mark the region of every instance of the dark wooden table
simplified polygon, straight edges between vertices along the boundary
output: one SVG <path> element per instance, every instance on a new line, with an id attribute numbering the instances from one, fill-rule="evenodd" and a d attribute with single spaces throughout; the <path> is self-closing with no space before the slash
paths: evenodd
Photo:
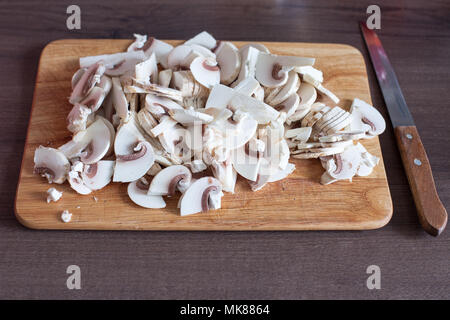
<path id="1" fill-rule="evenodd" d="M 146 232 L 40 231 L 28 230 L 15 220 L 13 205 L 40 52 L 49 41 L 64 38 L 131 38 L 133 32 L 146 33 L 162 39 L 185 39 L 205 29 L 219 39 L 240 40 L 327 42 L 351 44 L 368 56 L 358 28 L 358 21 L 366 18 L 366 8 L 373 1 L 247 1 L 241 0 L 133 1 L 75 1 L 81 8 L 81 30 L 69 31 L 66 27 L 66 8 L 72 1 L 4 1 L 0 2 L 0 223 L 0 298 L 51 298 L 247 299 L 386 298 L 450 298 L 450 229 L 436 239 L 424 233 L 419 226 L 414 205 L 390 125 L 380 138 L 394 206 L 394 214 L 390 223 L 382 229 L 362 232 Z M 380 37 L 395 69 L 431 162 L 438 191 L 444 204 L 449 210 L 450 198 L 450 129 L 450 75 L 450 2 L 444 1 L 392 1 L 377 1 L 382 11 Z M 81 267 L 82 290 L 68 290 L 66 286 L 66 267 L 73 264 Z M 366 286 L 366 267 L 377 264 L 381 269 L 381 290 L 368 290 Z M 368 69 L 374 103 L 387 115 L 379 88 L 369 63 Z"/>

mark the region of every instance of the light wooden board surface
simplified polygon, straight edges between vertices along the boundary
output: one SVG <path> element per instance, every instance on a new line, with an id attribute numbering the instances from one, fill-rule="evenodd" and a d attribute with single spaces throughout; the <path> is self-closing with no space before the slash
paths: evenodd
<path id="1" fill-rule="evenodd" d="M 60 40 L 52 42 L 43 50 L 40 60 L 30 120 L 16 196 L 15 210 L 17 219 L 27 227 L 41 229 L 151 230 L 358 230 L 379 228 L 388 223 L 392 215 L 392 202 L 382 160 L 369 177 L 355 177 L 352 182 L 342 181 L 324 187 L 318 182 L 323 171 L 319 160 L 290 160 L 297 165 L 294 173 L 284 180 L 268 184 L 259 192 L 252 192 L 244 180 L 238 177 L 235 195 L 226 193 L 222 200 L 222 209 L 180 218 L 176 207 L 178 198 L 166 199 L 167 207 L 163 209 L 144 209 L 134 204 L 127 196 L 125 184 L 112 183 L 103 189 L 86 196 L 78 195 L 67 183 L 55 186 L 64 193 L 62 199 L 56 203 L 46 204 L 46 190 L 50 187 L 43 178 L 33 174 L 33 151 L 40 145 L 57 147 L 70 140 L 71 136 L 66 127 L 66 117 L 71 108 L 67 98 L 71 93 L 70 82 L 72 75 L 78 68 L 78 57 L 124 51 L 132 40 L 91 40 Z M 316 67 L 324 72 L 325 85 L 341 98 L 340 106 L 348 109 L 354 96 L 371 102 L 365 64 L 362 54 L 352 46 L 337 44 L 295 43 L 280 43 L 265 43 L 272 53 L 316 57 Z M 368 151 L 382 158 L 378 137 L 370 140 L 361 141 Z M 73 213 L 72 222 L 63 224 L 59 216 L 64 209 Z M 249 42 L 234 42 L 238 47 Z M 181 41 L 167 41 L 177 45 Z"/>

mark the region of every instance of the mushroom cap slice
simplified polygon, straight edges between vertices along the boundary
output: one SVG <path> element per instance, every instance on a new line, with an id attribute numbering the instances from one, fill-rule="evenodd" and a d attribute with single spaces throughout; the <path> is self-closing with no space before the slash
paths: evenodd
<path id="1" fill-rule="evenodd" d="M 143 83 L 158 83 L 158 69 L 156 57 L 154 53 L 145 61 L 136 64 L 135 69 L 135 79 Z"/>
<path id="2" fill-rule="evenodd" d="M 194 77 L 199 83 L 208 88 L 212 88 L 215 85 L 220 83 L 221 72 L 217 62 L 210 58 L 198 57 L 191 62 L 190 69 Z"/>
<path id="3" fill-rule="evenodd" d="M 71 83 L 72 91 L 76 85 L 81 78 L 84 73 L 85 73 L 86 69 L 87 68 L 80 68 L 74 73 L 71 80 Z"/>
<path id="4" fill-rule="evenodd" d="M 234 89 L 224 85 L 220 84 L 214 86 L 211 90 L 206 103 L 205 109 L 213 108 L 218 109 L 226 109 L 229 102 L 237 92 Z"/>
<path id="5" fill-rule="evenodd" d="M 119 78 L 113 76 L 112 81 L 112 103 L 116 112 L 116 115 L 120 117 L 122 119 L 126 119 L 128 116 L 128 103 L 120 82 Z"/>
<path id="6" fill-rule="evenodd" d="M 263 102 L 251 97 L 242 94 L 236 93 L 229 102 L 227 106 L 235 110 L 241 110 L 242 112 L 246 112 L 260 124 L 266 124 L 273 120 L 277 119 L 280 113 L 272 107 L 268 105 Z"/>
<path id="7" fill-rule="evenodd" d="M 252 46 L 242 50 L 239 49 L 241 61 L 241 66 L 238 77 L 235 82 L 231 83 L 233 88 L 243 81 L 248 78 L 254 78 L 255 76 L 256 63 L 258 58 L 259 51 Z"/>
<path id="8" fill-rule="evenodd" d="M 183 125 L 190 125 L 196 123 L 196 122 L 201 123 L 209 123 L 215 119 L 211 116 L 205 113 L 199 112 L 193 109 L 174 109 L 169 111 L 169 115 L 178 122 L 182 124 Z"/>
<path id="9" fill-rule="evenodd" d="M 116 160 L 113 179 L 114 182 L 129 182 L 134 181 L 144 176 L 146 173 L 154 163 L 154 152 L 152 147 L 150 143 L 146 141 L 139 141 L 133 149 L 133 153 L 129 154 L 124 154 L 116 155 Z"/>
<path id="10" fill-rule="evenodd" d="M 184 43 L 184 45 L 190 45 L 195 44 L 200 45 L 210 50 L 214 49 L 216 47 L 217 43 L 216 39 L 210 34 L 206 31 L 202 31 L 202 32 L 198 34 Z"/>
<path id="11" fill-rule="evenodd" d="M 79 132 L 86 129 L 87 122 L 88 116 L 92 113 L 91 109 L 85 106 L 78 103 L 76 103 L 73 107 L 69 113 L 67 117 L 67 128 L 70 132 L 75 133 Z"/>
<path id="12" fill-rule="evenodd" d="M 278 169 L 275 173 L 271 175 L 267 182 L 273 182 L 285 179 L 286 177 L 292 173 L 295 169 L 296 168 L 294 164 L 290 163 L 288 163 L 284 169 Z"/>
<path id="13" fill-rule="evenodd" d="M 168 98 L 157 96 L 153 94 L 147 94 L 145 98 L 145 109 L 149 111 L 156 119 L 160 119 L 163 115 L 169 115 L 169 111 L 173 111 L 177 109 L 184 110 L 182 106 L 172 100 Z"/>
<path id="14" fill-rule="evenodd" d="M 80 104 L 85 106 L 89 108 L 94 112 L 98 110 L 102 104 L 104 100 L 106 95 L 104 90 L 100 87 L 96 86 L 94 87 L 93 87 L 89 93 L 85 98 L 80 101 Z"/>
<path id="15" fill-rule="evenodd" d="M 317 98 L 317 92 L 313 85 L 310 84 L 305 82 L 302 82 L 297 92 L 300 98 L 300 103 L 298 109 L 311 106 L 316 100 Z"/>
<path id="16" fill-rule="evenodd" d="M 73 88 L 71 95 L 69 98 L 69 102 L 73 104 L 81 101 L 85 97 L 86 97 L 95 85 L 101 81 L 101 77 L 105 71 L 105 67 L 103 61 L 98 61 L 89 66 L 81 75 L 77 81 Z"/>
<path id="17" fill-rule="evenodd" d="M 234 168 L 238 174 L 248 180 L 252 181 L 256 181 L 258 175 L 261 162 L 260 158 L 258 156 L 256 151 L 250 149 L 248 144 L 247 144 L 235 150 L 232 155 L 232 163 Z"/>
<path id="18" fill-rule="evenodd" d="M 80 68 L 87 68 L 100 61 L 103 61 L 106 69 L 104 74 L 111 76 L 119 76 L 125 73 L 130 70 L 134 69 L 135 65 L 146 59 L 146 56 L 142 50 L 137 51 L 123 52 L 113 54 L 109 54 L 93 56 L 84 57 L 80 58 Z"/>
<path id="19" fill-rule="evenodd" d="M 95 118 L 95 120 L 101 119 L 108 128 L 110 133 L 110 146 L 105 156 L 106 156 L 110 155 L 113 151 L 115 138 L 115 129 L 111 122 L 102 116 L 98 115 L 96 115 Z"/>
<path id="20" fill-rule="evenodd" d="M 87 132 L 87 136 L 89 140 L 84 150 L 81 154 L 80 158 L 83 163 L 87 164 L 91 164 L 99 161 L 105 156 L 109 149 L 112 142 L 110 130 L 103 120 L 98 119 L 88 127 Z"/>
<path id="21" fill-rule="evenodd" d="M 165 208 L 166 204 L 162 196 L 154 195 L 147 195 L 148 186 L 146 187 L 138 180 L 129 183 L 127 190 L 128 195 L 133 202 L 141 207 L 154 209 Z"/>
<path id="22" fill-rule="evenodd" d="M 192 177 L 190 170 L 186 167 L 182 165 L 173 165 L 163 169 L 156 174 L 150 184 L 147 195 L 164 195 L 173 196 L 178 188 L 182 193 L 188 188 L 191 183 Z"/>
<path id="23" fill-rule="evenodd" d="M 289 117 L 294 114 L 300 102 L 300 98 L 295 92 L 292 94 L 286 99 L 279 104 L 274 107 L 277 111 L 286 113 L 286 117 Z"/>
<path id="24" fill-rule="evenodd" d="M 357 98 L 355 98 L 353 102 L 350 110 L 352 117 L 352 121 L 350 127 L 351 130 L 362 130 L 367 131 L 368 135 L 375 136 L 383 133 L 386 127 L 386 124 L 384 119 L 377 109 L 372 106 L 364 101 Z"/>
<path id="25" fill-rule="evenodd" d="M 80 176 L 79 172 L 73 170 L 69 172 L 68 176 L 68 180 L 71 187 L 73 189 L 78 193 L 84 195 L 90 194 L 93 190 L 91 189 L 85 185 L 81 177 Z"/>
<path id="26" fill-rule="evenodd" d="M 46 177 L 49 183 L 56 183 L 60 184 L 64 182 L 68 173 L 70 169 L 70 164 L 68 160 L 62 152 L 56 149 L 48 147 L 39 146 L 35 151 L 34 158 L 34 172 L 44 177 Z"/>
<path id="27" fill-rule="evenodd" d="M 226 85 L 230 84 L 235 80 L 239 73 L 241 65 L 241 61 L 240 57 L 239 52 L 236 46 L 230 42 L 221 42 L 221 43 L 215 52 L 217 62 L 220 68 L 220 82 Z"/>
<path id="28" fill-rule="evenodd" d="M 155 37 L 150 37 L 149 39 L 145 41 L 141 48 L 137 49 L 138 51 L 139 49 L 143 50 L 146 56 L 149 57 L 153 54 L 155 54 L 156 59 L 157 63 L 160 63 L 163 67 L 164 68 L 168 68 L 168 54 L 173 50 L 173 46 L 163 41 L 153 38 Z"/>
<path id="29" fill-rule="evenodd" d="M 249 48 L 253 48 L 259 51 L 266 53 L 270 53 L 269 49 L 267 47 L 260 43 L 247 43 L 239 48 L 239 51 L 241 54 L 248 50 Z"/>
<path id="30" fill-rule="evenodd" d="M 93 190 L 97 190 L 101 189 L 110 183 L 114 170 L 114 166 L 115 162 L 110 160 L 102 160 L 92 164 L 85 165 L 83 171 L 81 172 L 81 176 L 84 183 L 87 187 Z"/>
<path id="31" fill-rule="evenodd" d="M 249 96 L 253 96 L 251 95 L 256 94 L 258 89 L 262 89 L 264 95 L 264 91 L 257 80 L 252 77 L 247 77 L 247 78 L 243 80 L 238 84 L 234 87 L 234 90 L 240 93 Z"/>
<path id="32" fill-rule="evenodd" d="M 315 60 L 316 59 L 310 58 L 299 57 L 289 56 L 281 56 L 270 54 L 260 52 L 256 64 L 255 77 L 260 83 L 266 87 L 270 88 L 277 87 L 281 86 L 285 84 L 288 78 L 288 72 L 292 70 L 294 67 L 301 66 L 313 65 Z"/>
<path id="33" fill-rule="evenodd" d="M 329 160 L 326 161 L 326 170 L 329 175 L 333 178 L 340 180 L 351 179 L 356 173 L 361 162 L 361 151 L 355 146 L 353 145 L 346 148 L 342 153 L 336 154 Z"/>
<path id="34" fill-rule="evenodd" d="M 127 52 L 133 51 L 137 51 L 142 48 L 147 41 L 147 35 L 133 34 L 134 38 L 135 36 L 135 41 L 127 48 Z"/>
<path id="35" fill-rule="evenodd" d="M 168 55 L 167 59 L 168 63 L 168 68 L 172 69 L 173 70 L 178 70 L 183 64 L 183 63 L 189 55 L 193 50 L 194 49 L 190 46 L 186 45 L 181 45 L 174 48 L 172 49 Z"/>
<path id="36" fill-rule="evenodd" d="M 220 182 L 216 179 L 212 177 L 203 177 L 193 182 L 190 186 L 185 192 L 180 201 L 180 212 L 181 216 L 184 216 L 200 212 L 204 212 L 208 211 L 211 207 L 210 201 L 210 197 L 215 196 L 220 196 L 222 192 L 222 187 Z"/>
<path id="37" fill-rule="evenodd" d="M 284 101 L 293 94 L 296 93 L 299 88 L 300 84 L 300 81 L 298 76 L 296 72 L 291 70 L 288 74 L 288 78 L 286 83 L 282 88 L 276 95 L 276 96 L 271 99 L 270 102 L 271 105 L 277 105 Z"/>

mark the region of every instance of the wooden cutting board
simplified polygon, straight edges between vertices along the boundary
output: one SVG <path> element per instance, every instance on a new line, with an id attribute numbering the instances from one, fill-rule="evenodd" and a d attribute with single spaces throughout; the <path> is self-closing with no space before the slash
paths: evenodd
<path id="1" fill-rule="evenodd" d="M 382 159 L 370 177 L 354 177 L 353 182 L 341 181 L 325 187 L 318 182 L 323 171 L 319 160 L 291 160 L 296 166 L 296 170 L 286 179 L 266 185 L 261 191 L 252 192 L 243 178 L 238 178 L 235 194 L 226 193 L 222 201 L 222 209 L 184 217 L 179 216 L 177 206 L 178 197 L 166 200 L 168 206 L 163 209 L 144 209 L 134 204 L 128 197 L 126 190 L 127 184 L 112 183 L 103 189 L 86 196 L 77 194 L 67 183 L 54 186 L 63 192 L 62 199 L 55 203 L 46 204 L 46 190 L 50 187 L 43 178 L 33 174 L 33 151 L 40 145 L 58 147 L 72 138 L 66 127 L 66 117 L 71 108 L 67 98 L 71 91 L 70 81 L 73 73 L 78 69 L 78 58 L 84 56 L 118 52 L 126 49 L 132 40 L 58 40 L 47 45 L 41 54 L 35 89 L 31 115 L 15 202 L 15 212 L 19 221 L 28 228 L 45 229 L 151 230 L 355 230 L 379 228 L 387 224 L 392 215 L 392 203 Z M 338 44 L 282 43 L 266 42 L 266 46 L 274 53 L 279 54 L 316 57 L 316 67 L 324 72 L 325 86 L 341 98 L 340 106 L 348 109 L 354 96 L 371 102 L 370 94 L 364 59 L 360 52 L 354 47 Z M 370 153 L 382 158 L 381 150 L 378 138 L 361 141 Z M 69 210 L 73 215 L 71 223 L 63 223 L 60 218 L 62 210 Z M 249 42 L 234 42 L 238 47 Z M 172 44 L 177 44 L 181 41 L 167 41 Z"/>

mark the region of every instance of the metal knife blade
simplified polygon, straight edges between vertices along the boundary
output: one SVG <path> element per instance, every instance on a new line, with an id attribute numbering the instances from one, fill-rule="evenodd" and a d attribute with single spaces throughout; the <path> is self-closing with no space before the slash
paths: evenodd
<path id="1" fill-rule="evenodd" d="M 414 121 L 406 103 L 393 68 L 378 37 L 374 31 L 367 28 L 366 24 L 364 22 L 360 22 L 360 27 L 371 58 L 372 63 L 376 73 L 377 77 L 389 114 L 393 127 L 404 126 L 414 126 Z"/>

